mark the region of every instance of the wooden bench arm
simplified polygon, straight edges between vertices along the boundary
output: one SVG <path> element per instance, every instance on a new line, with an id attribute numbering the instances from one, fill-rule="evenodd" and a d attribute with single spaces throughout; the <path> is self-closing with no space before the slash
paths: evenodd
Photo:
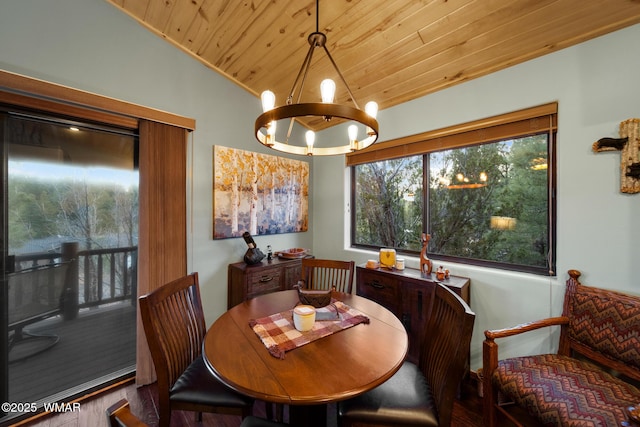
<path id="1" fill-rule="evenodd" d="M 494 340 L 498 338 L 504 338 L 546 327 L 567 325 L 569 322 L 569 318 L 565 316 L 560 316 L 535 321 L 518 325 L 513 327 L 503 329 L 491 330 L 484 330 L 485 339 L 483 342 L 483 387 L 484 425 L 490 427 L 497 426 L 497 419 L 495 407 L 498 402 L 497 397 L 498 392 L 493 386 L 491 377 L 498 365 L 498 345 Z"/>
<path id="2" fill-rule="evenodd" d="M 507 337 L 538 329 L 549 326 L 564 325 L 569 323 L 569 318 L 565 316 L 560 316 L 558 317 L 548 318 L 532 322 L 522 324 L 512 327 L 503 329 L 491 330 L 486 330 L 484 333 L 487 340 L 493 341 L 494 339 Z"/>

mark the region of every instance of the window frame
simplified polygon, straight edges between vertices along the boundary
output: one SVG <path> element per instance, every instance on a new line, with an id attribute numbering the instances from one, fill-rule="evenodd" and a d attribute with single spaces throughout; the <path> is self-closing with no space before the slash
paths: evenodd
<path id="1" fill-rule="evenodd" d="M 547 217 L 549 249 L 546 266 L 534 266 L 518 265 L 494 261 L 428 253 L 429 259 L 516 271 L 548 276 L 555 276 L 556 255 L 556 170 L 557 102 L 538 106 L 423 133 L 376 144 L 363 151 L 346 154 L 346 166 L 350 167 L 350 233 L 350 248 L 379 251 L 380 246 L 354 243 L 356 239 L 356 165 L 419 155 L 422 155 L 423 171 L 423 187 L 425 204 L 423 208 L 423 232 L 430 233 L 428 197 L 429 193 L 428 179 L 429 163 L 428 155 L 433 152 L 467 147 L 544 133 L 548 133 L 548 149 L 547 190 L 548 198 Z M 419 252 L 395 249 L 400 253 L 419 256 Z"/>

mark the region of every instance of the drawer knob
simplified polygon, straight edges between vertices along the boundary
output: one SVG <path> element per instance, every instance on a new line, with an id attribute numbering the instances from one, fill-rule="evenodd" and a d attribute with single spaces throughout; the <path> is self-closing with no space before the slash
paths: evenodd
<path id="1" fill-rule="evenodd" d="M 273 276 L 268 276 L 264 275 L 266 276 L 262 276 L 259 281 L 262 283 L 265 283 L 270 281 L 273 280 Z"/>

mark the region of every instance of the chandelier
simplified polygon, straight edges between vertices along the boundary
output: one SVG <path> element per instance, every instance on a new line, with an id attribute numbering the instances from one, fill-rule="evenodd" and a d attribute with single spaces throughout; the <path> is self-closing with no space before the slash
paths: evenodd
<path id="1" fill-rule="evenodd" d="M 349 87 L 326 46 L 326 35 L 319 31 L 319 0 L 316 0 L 316 31 L 308 35 L 309 49 L 284 105 L 275 107 L 275 94 L 268 90 L 264 91 L 261 96 L 263 112 L 255 121 L 255 134 L 259 142 L 268 147 L 286 153 L 302 155 L 339 155 L 363 149 L 374 143 L 378 137 L 378 124 L 376 117 L 378 107 L 376 103 L 372 101 L 366 104 L 364 111 L 360 109 Z M 316 48 L 322 48 L 325 52 L 343 84 L 346 88 L 354 106 L 337 104 L 333 103 L 336 87 L 335 82 L 330 79 L 323 80 L 320 87 L 322 102 L 300 103 L 302 92 L 314 52 Z M 315 133 L 309 129 L 305 134 L 305 142 L 290 142 L 293 126 L 296 119 L 305 117 L 321 117 L 326 121 L 331 121 L 334 117 L 353 122 L 348 127 L 344 145 L 324 147 L 315 146 Z M 290 120 L 285 141 L 279 142 L 276 137 L 276 128 L 277 120 Z M 364 126 L 364 139 L 358 139 L 358 134 Z M 293 99 L 297 92 L 297 98 L 295 104 Z"/>

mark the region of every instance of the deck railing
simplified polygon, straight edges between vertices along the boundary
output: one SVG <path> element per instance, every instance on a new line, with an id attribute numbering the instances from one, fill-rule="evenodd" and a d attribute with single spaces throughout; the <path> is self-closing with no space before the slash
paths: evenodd
<path id="1" fill-rule="evenodd" d="M 59 307 L 61 312 L 66 319 L 75 318 L 80 308 L 93 307 L 100 305 L 127 300 L 134 304 L 137 297 L 137 246 L 102 249 L 78 250 L 78 244 L 75 242 L 63 244 L 61 251 L 20 255 L 14 257 L 14 274 L 40 267 L 40 271 L 47 271 L 47 266 L 51 266 L 51 274 L 54 274 L 54 266 L 64 263 L 68 263 L 61 294 L 50 296 L 56 301 L 48 301 Z M 40 298 L 43 294 L 52 295 L 48 292 L 39 292 Z"/>

